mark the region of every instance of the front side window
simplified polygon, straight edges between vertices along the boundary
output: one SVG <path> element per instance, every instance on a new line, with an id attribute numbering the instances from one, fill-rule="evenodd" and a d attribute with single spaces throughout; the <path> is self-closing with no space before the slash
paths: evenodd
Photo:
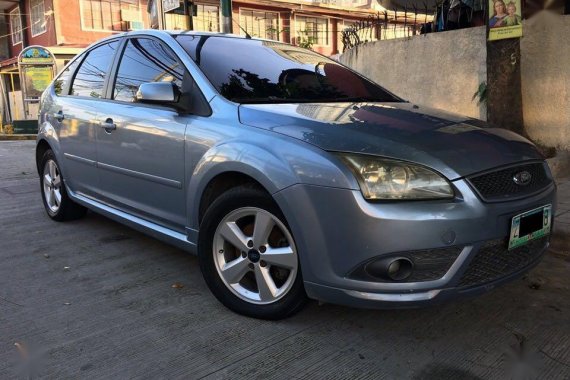
<path id="1" fill-rule="evenodd" d="M 135 13 L 140 11 L 139 0 L 80 0 L 81 4 L 83 29 L 90 30 L 128 31 L 128 22 L 123 20 L 123 13 L 127 12 L 130 14 Z"/>
<path id="2" fill-rule="evenodd" d="M 240 9 L 240 26 L 247 31 L 250 36 L 274 40 L 278 40 L 278 32 L 279 34 L 278 25 L 278 13 L 272 12 L 267 12 L 244 9 Z M 242 30 L 242 35 L 244 35 Z"/>
<path id="3" fill-rule="evenodd" d="M 219 32 L 220 30 L 220 26 L 219 7 L 217 6 L 197 4 L 196 7 L 196 15 L 193 19 L 193 24 L 194 30 L 198 31 Z"/>
<path id="4" fill-rule="evenodd" d="M 297 44 L 309 43 L 320 46 L 326 46 L 329 44 L 328 39 L 329 34 L 328 25 L 328 20 L 325 18 L 316 17 L 296 16 L 295 21 L 295 28 L 297 36 Z"/>
<path id="5" fill-rule="evenodd" d="M 22 25 L 20 11 L 19 7 L 18 7 L 10 12 L 9 20 L 10 18 L 10 27 L 12 44 L 15 45 L 23 42 Z"/>
<path id="6" fill-rule="evenodd" d="M 182 86 L 182 81 L 184 74 L 184 68 L 172 51 L 163 44 L 153 39 L 140 38 L 142 39 L 130 39 L 127 44 L 121 59 L 115 82 L 113 99 L 120 101 L 131 102 L 136 102 L 136 94 L 140 85 L 144 83 L 165 81 L 168 82 L 174 82 L 180 89 Z"/>
<path id="7" fill-rule="evenodd" d="M 332 60 L 309 50 L 279 42 L 212 36 L 182 35 L 176 36 L 177 40 L 196 63 L 220 94 L 230 100 L 239 103 L 290 103 L 313 102 L 368 101 L 392 102 L 401 100 L 374 83 Z"/>
<path id="8" fill-rule="evenodd" d="M 31 28 L 32 36 L 34 37 L 43 33 L 46 32 L 46 24 L 45 11 L 44 0 L 31 0 L 30 4 L 31 16 Z"/>
<path id="9" fill-rule="evenodd" d="M 107 73 L 110 70 L 114 55 L 119 45 L 118 40 L 113 42 L 96 47 L 87 53 L 87 57 L 83 61 L 76 74 L 71 87 L 71 95 L 76 96 L 99 98 L 103 97 L 104 86 Z"/>

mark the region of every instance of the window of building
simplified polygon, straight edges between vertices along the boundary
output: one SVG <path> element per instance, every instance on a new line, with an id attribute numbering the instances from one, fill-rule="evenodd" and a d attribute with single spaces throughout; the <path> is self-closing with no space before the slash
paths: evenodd
<path id="1" fill-rule="evenodd" d="M 328 21 L 326 18 L 302 16 L 296 16 L 295 21 L 295 29 L 297 37 L 297 44 L 301 44 L 305 42 L 309 42 L 314 45 L 325 46 L 329 45 L 329 30 Z"/>
<path id="2" fill-rule="evenodd" d="M 23 39 L 22 27 L 22 23 L 19 6 L 10 12 L 9 20 L 10 18 L 10 28 L 12 43 L 14 45 L 22 43 Z"/>
<path id="3" fill-rule="evenodd" d="M 47 28 L 46 27 L 45 8 L 44 4 L 44 0 L 31 0 L 30 4 L 31 18 L 31 31 L 33 37 L 41 34 L 46 32 Z"/>
<path id="4" fill-rule="evenodd" d="M 82 20 L 82 29 L 90 30 L 128 31 L 128 21 L 123 21 L 122 12 L 140 12 L 139 0 L 81 0 Z"/>
<path id="5" fill-rule="evenodd" d="M 216 32 L 220 31 L 220 26 L 219 7 L 217 6 L 197 4 L 196 7 L 196 15 L 193 19 L 193 24 L 194 30 L 199 31 L 207 31 Z"/>
<path id="6" fill-rule="evenodd" d="M 182 86 L 182 81 L 184 74 L 184 68 L 171 50 L 157 40 L 143 38 L 129 40 L 120 62 L 114 88 L 114 93 L 113 98 L 120 101 L 131 102 L 136 102 L 136 94 L 141 84 L 152 82 L 174 82 L 180 89 Z"/>
<path id="7" fill-rule="evenodd" d="M 244 9 L 240 9 L 240 26 L 248 32 L 251 36 L 256 37 L 275 40 L 279 40 L 279 22 L 278 24 L 279 17 L 278 13 L 272 12 L 267 12 Z M 241 31 L 242 35 L 246 34 L 242 31 Z"/>
<path id="8" fill-rule="evenodd" d="M 90 51 L 82 63 L 77 72 L 73 81 L 71 89 L 71 95 L 78 96 L 98 98 L 103 97 L 103 93 L 106 76 L 111 66 L 112 61 L 119 44 L 118 40 L 113 42 L 99 46 Z"/>

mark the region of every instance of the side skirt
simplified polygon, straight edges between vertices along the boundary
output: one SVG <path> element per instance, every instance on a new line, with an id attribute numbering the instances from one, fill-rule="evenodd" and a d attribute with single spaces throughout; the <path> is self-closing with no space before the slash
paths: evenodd
<path id="1" fill-rule="evenodd" d="M 189 241 L 186 235 L 149 221 L 113 208 L 83 195 L 71 191 L 67 188 L 68 195 L 76 202 L 93 211 L 148 235 L 189 252 L 193 254 L 197 254 L 196 244 Z"/>

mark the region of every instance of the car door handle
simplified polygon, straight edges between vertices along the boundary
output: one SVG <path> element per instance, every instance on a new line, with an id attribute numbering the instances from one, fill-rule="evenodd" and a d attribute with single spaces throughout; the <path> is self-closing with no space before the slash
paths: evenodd
<path id="1" fill-rule="evenodd" d="M 106 121 L 101 123 L 101 127 L 107 132 L 108 132 L 112 131 L 116 129 L 116 125 L 111 118 L 108 118 L 105 120 Z"/>
<path id="2" fill-rule="evenodd" d="M 58 122 L 62 122 L 64 120 L 65 116 L 62 110 L 59 111 L 53 114 L 53 116 Z"/>

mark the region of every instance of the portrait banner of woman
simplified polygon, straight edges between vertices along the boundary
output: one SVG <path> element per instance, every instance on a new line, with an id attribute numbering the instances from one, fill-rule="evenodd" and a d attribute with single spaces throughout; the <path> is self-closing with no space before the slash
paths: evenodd
<path id="1" fill-rule="evenodd" d="M 522 37 L 522 33 L 521 0 L 489 0 L 489 40 L 496 40 L 512 38 L 518 38 Z"/>

